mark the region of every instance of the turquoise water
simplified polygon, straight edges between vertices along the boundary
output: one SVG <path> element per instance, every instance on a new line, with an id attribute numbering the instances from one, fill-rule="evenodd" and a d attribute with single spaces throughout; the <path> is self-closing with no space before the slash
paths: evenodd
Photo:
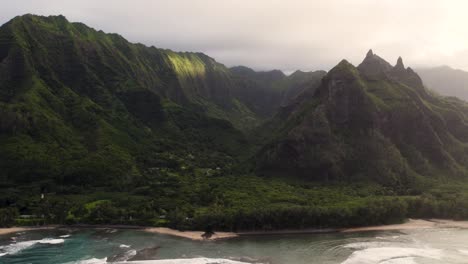
<path id="1" fill-rule="evenodd" d="M 377 263 L 385 264 L 402 263 L 468 263 L 468 230 L 460 229 L 436 229 L 424 230 L 348 233 L 270 236 L 244 237 L 229 240 L 200 242 L 168 236 L 152 234 L 136 230 L 96 229 L 63 229 L 59 230 L 39 230 L 0 236 L 0 263 L 4 264 L 23 263 L 41 264 L 64 263 L 118 263 L 173 264 L 186 263 L 190 264 L 243 263 L 301 264 L 312 263 L 331 263 L 358 264 Z"/>

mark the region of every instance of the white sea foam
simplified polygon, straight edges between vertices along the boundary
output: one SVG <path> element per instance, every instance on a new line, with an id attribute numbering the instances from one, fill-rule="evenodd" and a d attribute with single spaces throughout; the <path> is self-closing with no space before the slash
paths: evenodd
<path id="1" fill-rule="evenodd" d="M 343 246 L 344 248 L 357 249 L 359 250 L 364 249 L 371 248 L 384 247 L 390 245 L 391 245 L 391 243 L 385 242 L 374 241 L 372 242 L 356 242 L 347 244 Z"/>
<path id="2" fill-rule="evenodd" d="M 440 260 L 442 257 L 442 250 L 437 249 L 415 248 L 391 247 L 378 247 L 374 248 L 368 248 L 354 252 L 352 255 L 341 264 L 368 264 L 383 263 L 387 264 L 406 263 L 410 264 L 415 263 L 415 258 L 422 258 L 436 260 Z"/>
<path id="3" fill-rule="evenodd" d="M 201 257 L 199 258 L 194 258 L 174 259 L 152 260 L 131 261 L 113 262 L 111 263 L 115 264 L 249 264 L 249 263 L 230 260 L 226 259 L 222 259 L 206 258 Z M 102 259 L 92 258 L 90 259 L 82 260 L 74 262 L 68 264 L 103 264 L 108 263 L 106 258 Z M 262 263 L 257 263 L 260 264 Z"/>
<path id="4" fill-rule="evenodd" d="M 118 247 L 123 248 L 130 248 L 130 246 L 128 245 L 122 244 Z"/>
<path id="5" fill-rule="evenodd" d="M 92 259 L 79 260 L 79 261 L 67 263 L 68 264 L 103 264 L 107 263 L 107 258 L 100 259 L 96 258 L 90 258 Z"/>
<path id="6" fill-rule="evenodd" d="M 382 236 L 384 237 L 380 236 L 378 236 L 374 238 L 378 239 L 383 240 L 397 239 L 401 237 L 399 236 Z"/>
<path id="7" fill-rule="evenodd" d="M 35 240 L 31 241 L 26 241 L 15 243 L 9 245 L 3 246 L 0 247 L 0 252 L 1 250 L 0 256 L 11 255 L 15 254 L 23 250 L 32 246 L 37 243 L 38 243 L 38 240 Z"/>
<path id="8" fill-rule="evenodd" d="M 72 235 L 68 234 L 66 235 L 62 235 L 59 237 L 63 238 L 67 238 L 71 236 Z"/>
<path id="9" fill-rule="evenodd" d="M 402 258 L 398 258 L 382 261 L 384 262 L 379 262 L 379 264 L 417 264 L 417 263 L 414 257 L 404 257 Z"/>
<path id="10" fill-rule="evenodd" d="M 201 258 L 193 258 L 189 259 L 176 259 L 154 260 L 133 261 L 123 262 L 115 262 L 115 264 L 247 264 L 246 262 L 242 262 L 225 259 L 202 258 Z"/>
<path id="11" fill-rule="evenodd" d="M 59 239 L 45 238 L 41 240 L 35 240 L 16 242 L 15 243 L 4 246 L 0 246 L 0 256 L 11 255 L 15 254 L 21 251 L 31 247 L 35 245 L 36 244 L 59 244 L 64 243 L 64 239 Z"/>
<path id="12" fill-rule="evenodd" d="M 64 239 L 58 239 L 44 238 L 46 239 L 38 240 L 38 243 L 43 244 L 59 244 L 64 243 Z"/>

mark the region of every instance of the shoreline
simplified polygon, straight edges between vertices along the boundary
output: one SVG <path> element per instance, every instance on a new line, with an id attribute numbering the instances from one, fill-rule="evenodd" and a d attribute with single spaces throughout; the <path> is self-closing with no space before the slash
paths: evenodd
<path id="1" fill-rule="evenodd" d="M 399 224 L 383 225 L 371 226 L 348 228 L 344 228 L 339 232 L 346 233 L 358 232 L 375 231 L 387 231 L 400 230 L 423 229 L 446 228 L 457 228 L 468 229 L 468 221 L 459 221 L 448 219 L 408 219 L 406 222 Z"/>
<path id="2" fill-rule="evenodd" d="M 177 237 L 185 238 L 197 241 L 210 240 L 215 240 L 235 238 L 240 236 L 239 233 L 231 232 L 215 232 L 209 237 L 203 237 L 205 232 L 201 231 L 181 231 L 169 228 L 163 227 L 152 227 L 143 229 L 143 231 L 151 233 L 166 235 L 169 235 Z"/>
<path id="3" fill-rule="evenodd" d="M 468 221 L 459 221 L 447 219 L 409 219 L 405 222 L 400 224 L 382 225 L 344 228 L 302 229 L 282 230 L 260 231 L 234 232 L 215 232 L 209 237 L 203 237 L 204 231 L 181 231 L 165 227 L 151 227 L 124 225 L 54 225 L 44 226 L 22 227 L 18 227 L 0 228 L 0 235 L 7 235 L 13 233 L 35 230 L 60 229 L 74 228 L 111 229 L 129 229 L 138 230 L 154 234 L 166 235 L 198 241 L 211 241 L 229 239 L 249 236 L 284 235 L 299 235 L 312 234 L 335 233 L 350 233 L 361 232 L 384 231 L 391 231 L 421 229 L 448 228 L 457 228 L 468 229 Z"/>
<path id="4" fill-rule="evenodd" d="M 6 235 L 8 234 L 22 232 L 34 230 L 41 230 L 52 229 L 56 229 L 57 227 L 58 226 L 54 226 L 50 225 L 52 226 L 42 226 L 24 227 L 16 227 L 0 228 L 0 235 Z"/>

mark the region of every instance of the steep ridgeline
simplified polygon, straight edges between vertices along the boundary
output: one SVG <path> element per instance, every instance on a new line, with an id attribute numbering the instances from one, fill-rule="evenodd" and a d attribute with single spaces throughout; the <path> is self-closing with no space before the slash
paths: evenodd
<path id="1" fill-rule="evenodd" d="M 434 96 L 427 92 L 417 74 L 410 68 L 405 68 L 400 57 L 394 67 L 370 51 L 358 68 L 343 60 L 326 75 L 315 92 L 305 92 L 294 103 L 283 108 L 267 126 L 271 137 L 259 153 L 258 170 L 265 174 L 297 175 L 307 179 L 323 181 L 348 180 L 373 180 L 387 185 L 407 187 L 424 177 L 466 177 L 468 165 L 468 105 L 459 100 Z"/>
<path id="2" fill-rule="evenodd" d="M 142 175 L 143 168 L 165 167 L 176 168 L 195 166 L 204 167 L 229 167 L 235 156 L 240 155 L 240 150 L 246 150 L 244 136 L 229 121 L 241 121 L 240 117 L 255 119 L 255 115 L 230 95 L 233 86 L 228 69 L 202 53 L 180 53 L 129 43 L 119 35 L 102 33 L 79 23 L 70 23 L 62 16 L 43 17 L 30 15 L 13 18 L 0 29 L 0 183 L 7 185 L 13 182 L 50 181 L 98 185 L 127 182 Z"/>
<path id="3" fill-rule="evenodd" d="M 179 53 L 130 43 L 117 34 L 106 34 L 101 31 L 96 31 L 80 23 L 69 23 L 63 16 L 45 17 L 26 15 L 15 19 L 2 26 L 0 59 L 5 67 L 10 67 L 9 71 L 3 73 L 5 77 L 21 80 L 31 72 L 35 72 L 43 78 L 47 85 L 63 84 L 75 91 L 92 97 L 100 104 L 107 104 L 105 92 L 115 92 L 123 94 L 130 90 L 145 90 L 183 106 L 189 106 L 212 117 L 230 120 L 230 116 L 245 115 L 245 107 L 234 101 L 231 92 L 233 86 L 228 69 L 202 53 Z M 1 91 L 3 100 L 12 98 L 23 90 L 17 88 L 24 84 L 10 80 Z M 16 78 L 8 74 L 17 74 Z M 105 89 L 95 89 L 101 86 Z"/>
<path id="4" fill-rule="evenodd" d="M 425 86 L 445 96 L 455 96 L 464 100 L 468 102 L 468 72 L 461 70 L 451 68 L 447 66 L 439 66 L 441 67 L 428 68 L 424 68 L 416 69 L 416 71 L 422 79 Z"/>
<path id="5" fill-rule="evenodd" d="M 283 72 L 277 70 L 262 72 L 257 72 L 249 68 L 242 66 L 238 66 L 230 69 L 235 84 L 235 88 L 231 94 L 237 98 L 256 114 L 263 118 L 268 118 L 273 116 L 278 110 L 281 105 L 285 105 L 294 100 L 297 95 L 301 93 L 306 89 L 315 89 L 320 83 L 320 81 L 327 72 L 323 71 L 307 72 L 297 71 L 287 77 Z"/>

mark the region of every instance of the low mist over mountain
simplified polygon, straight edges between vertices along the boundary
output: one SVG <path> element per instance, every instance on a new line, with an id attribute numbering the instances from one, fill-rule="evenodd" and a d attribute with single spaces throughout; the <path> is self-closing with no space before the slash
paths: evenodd
<path id="1" fill-rule="evenodd" d="M 423 80 L 424 85 L 429 88 L 441 94 L 441 95 L 457 97 L 466 101 L 468 101 L 468 72 L 462 70 L 454 69 L 450 67 L 446 66 L 439 66 L 441 67 L 427 68 L 421 68 L 416 70 Z"/>

